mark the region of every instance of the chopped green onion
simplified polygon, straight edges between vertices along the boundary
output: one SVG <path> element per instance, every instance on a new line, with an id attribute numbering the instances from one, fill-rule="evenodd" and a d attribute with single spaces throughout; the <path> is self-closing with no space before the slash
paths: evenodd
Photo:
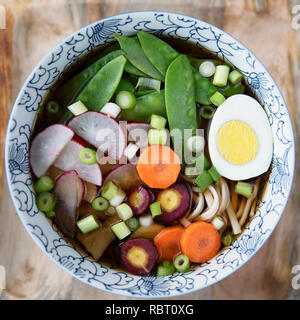
<path id="1" fill-rule="evenodd" d="M 135 156 L 139 149 L 139 148 L 136 144 L 132 143 L 129 143 L 125 150 L 124 151 L 124 156 L 127 157 L 128 160 L 132 160 Z"/>
<path id="2" fill-rule="evenodd" d="M 157 201 L 153 203 L 149 206 L 152 217 L 153 218 L 162 214 L 161 206 L 160 205 L 160 201 Z"/>
<path id="3" fill-rule="evenodd" d="M 139 222 L 141 226 L 146 228 L 151 226 L 153 223 L 153 219 L 151 215 L 147 214 L 143 215 L 139 217 Z"/>
<path id="4" fill-rule="evenodd" d="M 221 87 L 225 87 L 227 84 L 227 82 L 229 74 L 230 69 L 228 65 L 218 65 L 216 68 L 214 75 L 213 81 L 213 85 Z"/>
<path id="5" fill-rule="evenodd" d="M 114 198 L 118 191 L 118 187 L 111 181 L 108 181 L 103 187 L 102 191 L 101 192 L 102 197 L 110 201 L 111 200 Z"/>
<path id="6" fill-rule="evenodd" d="M 165 129 L 160 130 L 156 129 L 150 129 L 148 132 L 148 140 L 149 144 L 156 144 L 165 145 L 167 141 L 167 133 Z"/>
<path id="7" fill-rule="evenodd" d="M 233 84 L 235 85 L 236 84 L 241 81 L 242 77 L 243 79 L 243 75 L 240 71 L 236 70 L 234 70 L 230 72 L 229 77 L 229 81 Z"/>
<path id="8" fill-rule="evenodd" d="M 124 221 L 121 222 L 117 223 L 111 226 L 111 229 L 118 239 L 121 240 L 125 238 L 132 233 Z"/>
<path id="9" fill-rule="evenodd" d="M 92 204 L 92 208 L 96 211 L 105 211 L 108 207 L 109 205 L 108 200 L 102 197 L 98 197 L 93 200 L 91 206 Z"/>
<path id="10" fill-rule="evenodd" d="M 227 230 L 223 236 L 222 235 L 221 241 L 224 246 L 230 246 L 232 243 L 234 239 L 234 237 L 232 233 L 233 232 L 228 231 Z"/>
<path id="11" fill-rule="evenodd" d="M 210 100 L 214 105 L 218 107 L 219 106 L 227 99 L 218 91 L 216 91 L 210 98 Z"/>
<path id="12" fill-rule="evenodd" d="M 109 201 L 110 205 L 115 207 L 120 205 L 124 200 L 126 197 L 126 193 L 120 188 L 118 188 L 118 190 L 115 196 Z"/>
<path id="13" fill-rule="evenodd" d="M 69 106 L 68 107 L 69 111 L 71 111 L 75 116 L 79 115 L 88 111 L 88 110 L 84 104 L 80 101 L 78 101 L 74 103 Z"/>
<path id="14" fill-rule="evenodd" d="M 195 177 L 201 173 L 201 170 L 195 166 L 189 166 L 185 167 L 185 176 L 190 177 Z"/>
<path id="15" fill-rule="evenodd" d="M 101 112 L 108 115 L 113 118 L 117 118 L 120 112 L 121 112 L 121 108 L 115 103 L 111 102 L 107 102 L 101 110 Z"/>
<path id="16" fill-rule="evenodd" d="M 116 207 L 116 209 L 117 213 L 120 218 L 124 221 L 128 220 L 129 219 L 133 216 L 133 212 L 131 208 L 128 204 L 124 203 L 121 204 Z"/>
<path id="17" fill-rule="evenodd" d="M 111 206 L 110 206 L 105 210 L 105 214 L 108 216 L 112 216 L 116 215 L 116 211 L 115 207 Z"/>
<path id="18" fill-rule="evenodd" d="M 137 230 L 140 226 L 138 219 L 134 217 L 131 218 L 126 221 L 126 223 L 127 225 L 130 230 L 131 231 L 133 232 Z"/>
<path id="19" fill-rule="evenodd" d="M 211 119 L 213 116 L 215 112 L 215 110 L 212 106 L 208 105 L 207 106 L 203 106 L 200 108 L 200 112 L 199 112 L 201 117 L 205 119 Z"/>
<path id="20" fill-rule="evenodd" d="M 151 78 L 140 77 L 138 80 L 137 85 L 136 83 L 136 88 L 141 87 L 153 89 L 157 91 L 160 91 L 161 83 L 161 81 Z"/>
<path id="21" fill-rule="evenodd" d="M 79 160 L 84 164 L 88 165 L 92 165 L 96 163 L 97 163 L 96 151 L 92 149 L 88 148 L 82 148 L 79 153 L 78 156 L 79 156 Z"/>
<path id="22" fill-rule="evenodd" d="M 50 191 L 54 188 L 55 184 L 53 179 L 51 177 L 47 176 L 41 176 L 37 181 L 34 186 L 34 191 L 35 189 L 36 193 L 40 193 Z"/>
<path id="23" fill-rule="evenodd" d="M 134 107 L 136 103 L 136 99 L 135 95 L 131 92 L 127 91 L 121 91 L 117 94 L 116 98 L 116 102 L 118 106 L 122 109 L 130 109 Z"/>
<path id="24" fill-rule="evenodd" d="M 85 234 L 95 230 L 99 228 L 100 226 L 98 222 L 93 215 L 90 215 L 82 219 L 77 222 L 77 225 L 81 232 Z"/>
<path id="25" fill-rule="evenodd" d="M 212 167 L 208 170 L 208 172 L 213 180 L 214 181 L 216 182 L 217 181 L 221 178 L 221 176 L 218 172 L 214 166 L 210 166 Z"/>
<path id="26" fill-rule="evenodd" d="M 218 230 L 222 229 L 225 224 L 225 223 L 222 217 L 221 216 L 218 216 L 214 217 L 214 218 L 211 223 L 214 225 L 217 230 Z"/>
<path id="27" fill-rule="evenodd" d="M 151 117 L 150 125 L 155 129 L 159 129 L 158 130 L 164 129 L 166 125 L 167 119 L 159 115 L 153 114 Z"/>
<path id="28" fill-rule="evenodd" d="M 163 261 L 161 266 L 158 266 L 157 271 L 157 276 L 168 276 L 173 274 L 175 270 L 175 268 L 173 264 L 171 264 L 169 260 L 164 260 L 166 261 Z"/>
<path id="29" fill-rule="evenodd" d="M 204 148 L 205 142 L 204 137 L 200 136 L 192 136 L 187 139 L 187 147 L 190 152 L 200 153 Z"/>
<path id="30" fill-rule="evenodd" d="M 253 189 L 253 185 L 242 181 L 240 181 L 236 184 L 235 189 L 235 191 L 236 193 L 248 198 L 251 196 Z"/>
<path id="31" fill-rule="evenodd" d="M 207 61 L 202 62 L 199 67 L 199 71 L 202 76 L 205 77 L 210 77 L 214 75 L 216 67 L 212 61 L 207 60 Z"/>
<path id="32" fill-rule="evenodd" d="M 39 194 L 36 200 L 36 204 L 39 210 L 44 212 L 48 212 L 53 211 L 56 204 L 56 200 L 54 194 L 53 194 L 49 192 L 43 192 Z"/>
<path id="33" fill-rule="evenodd" d="M 205 191 L 209 185 L 210 186 L 213 182 L 213 179 L 212 179 L 210 174 L 205 170 L 202 171 L 202 172 L 194 181 L 199 187 L 202 190 L 200 191 Z"/>
<path id="34" fill-rule="evenodd" d="M 46 109 L 49 114 L 56 114 L 60 111 L 60 107 L 58 103 L 55 101 L 52 100 L 47 103 Z"/>
<path id="35" fill-rule="evenodd" d="M 52 209 L 52 211 L 46 212 L 45 213 L 47 217 L 51 219 L 51 218 L 55 217 L 55 213 Z"/>
<path id="36" fill-rule="evenodd" d="M 206 170 L 208 170 L 211 166 L 211 165 L 207 158 L 205 157 L 204 152 L 199 156 L 199 157 L 194 160 L 196 168 L 198 168 L 201 173 L 203 169 Z"/>
<path id="37" fill-rule="evenodd" d="M 190 261 L 188 257 L 186 255 L 182 254 L 179 254 L 174 260 L 174 265 L 177 271 L 181 272 L 185 272 L 189 269 L 190 265 Z"/>

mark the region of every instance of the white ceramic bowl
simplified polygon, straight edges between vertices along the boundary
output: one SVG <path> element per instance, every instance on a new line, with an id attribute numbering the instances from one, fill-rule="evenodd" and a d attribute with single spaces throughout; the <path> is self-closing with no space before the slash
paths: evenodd
<path id="1" fill-rule="evenodd" d="M 271 234 L 283 213 L 291 188 L 294 169 L 295 154 L 293 131 L 287 107 L 277 86 L 268 72 L 258 59 L 238 41 L 223 31 L 203 21 L 175 13 L 146 11 L 146 12 L 127 13 L 103 19 L 83 28 L 67 38 L 53 49 L 36 66 L 21 89 L 12 111 L 7 131 L 5 155 L 6 171 L 10 192 L 17 212 L 27 231 L 45 254 L 73 276 L 83 282 L 99 289 L 121 295 L 150 298 L 157 297 L 168 297 L 190 293 L 211 285 L 231 274 L 243 265 L 256 253 Z M 43 99 L 51 87 L 67 67 L 87 52 L 100 45 L 112 41 L 114 32 L 126 35 L 135 34 L 139 29 L 194 42 L 214 53 L 231 63 L 242 72 L 253 91 L 264 107 L 272 128 L 274 143 L 274 153 L 271 174 L 261 203 L 254 217 L 237 240 L 210 261 L 187 273 L 173 275 L 168 277 L 136 276 L 108 268 L 92 260 L 78 251 L 57 233 L 57 228 L 48 221 L 43 213 L 39 212 L 36 206 L 28 158 L 29 142 L 38 109 Z"/>

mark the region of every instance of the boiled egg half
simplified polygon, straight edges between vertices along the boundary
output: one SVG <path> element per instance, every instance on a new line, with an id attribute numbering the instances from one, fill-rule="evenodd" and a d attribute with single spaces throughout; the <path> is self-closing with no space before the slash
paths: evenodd
<path id="1" fill-rule="evenodd" d="M 226 99 L 217 109 L 213 117 L 209 130 L 208 143 L 210 157 L 212 163 L 220 174 L 225 177 L 232 180 L 243 180 L 258 176 L 265 172 L 269 169 L 272 160 L 273 148 L 272 133 L 268 118 L 264 110 L 257 100 L 247 95 L 241 94 L 237 94 Z"/>

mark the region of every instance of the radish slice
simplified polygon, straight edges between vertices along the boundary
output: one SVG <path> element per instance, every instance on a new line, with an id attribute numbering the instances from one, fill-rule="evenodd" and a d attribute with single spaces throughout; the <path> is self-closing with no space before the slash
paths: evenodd
<path id="1" fill-rule="evenodd" d="M 71 170 L 66 172 L 59 177 L 56 181 L 54 192 L 57 202 L 55 208 L 55 220 L 57 225 L 64 235 L 72 238 L 75 236 L 76 226 L 77 216 L 78 218 L 77 208 L 80 204 L 83 198 L 84 194 L 84 185 L 75 170 Z"/>
<path id="2" fill-rule="evenodd" d="M 33 140 L 31 144 L 30 153 L 30 164 L 33 172 L 36 177 L 39 177 L 45 174 L 50 167 L 56 160 L 65 147 L 70 141 L 74 135 L 74 131 L 68 127 L 61 124 L 55 124 L 48 127 L 37 135 Z"/>
<path id="3" fill-rule="evenodd" d="M 83 180 L 99 186 L 102 184 L 102 175 L 101 170 L 98 164 L 87 165 L 81 162 L 79 158 L 79 152 L 86 146 L 72 139 L 67 145 L 55 163 L 54 166 L 64 171 L 76 170 L 80 177 Z"/>
<path id="4" fill-rule="evenodd" d="M 103 155 L 106 153 L 115 160 L 119 160 L 123 155 L 126 144 L 125 134 L 121 126 L 115 120 L 108 116 L 104 114 L 99 112 L 89 111 L 75 117 L 71 119 L 68 124 L 75 132 L 79 136 L 97 148 L 97 153 L 102 153 Z"/>
<path id="5" fill-rule="evenodd" d="M 90 203 L 97 197 L 98 193 L 98 189 L 96 185 L 94 184 L 88 183 L 90 182 L 85 182 L 85 191 L 84 200 Z"/>
<path id="6" fill-rule="evenodd" d="M 137 186 L 141 184 L 141 181 L 136 170 L 136 166 L 132 164 L 121 164 L 123 165 L 119 165 L 110 171 L 105 178 L 104 183 L 104 184 L 108 181 L 112 181 L 115 183 L 125 191 L 126 191 L 132 187 L 133 187 Z"/>

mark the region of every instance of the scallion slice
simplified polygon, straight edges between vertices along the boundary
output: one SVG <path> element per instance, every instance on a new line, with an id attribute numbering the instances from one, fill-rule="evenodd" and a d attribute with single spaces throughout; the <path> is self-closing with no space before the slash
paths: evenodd
<path id="1" fill-rule="evenodd" d="M 95 230 L 99 228 L 100 226 L 100 225 L 96 219 L 93 215 L 90 215 L 86 217 L 82 219 L 81 219 L 77 222 L 77 226 L 80 230 L 81 232 L 85 234 Z"/>
<path id="2" fill-rule="evenodd" d="M 161 206 L 160 205 L 160 201 L 155 201 L 157 202 L 152 203 L 149 207 L 152 217 L 153 218 L 162 214 Z"/>
<path id="3" fill-rule="evenodd" d="M 233 232 L 228 231 L 227 230 L 223 236 L 222 235 L 221 241 L 224 246 L 230 246 L 232 243 L 234 239 L 234 237 L 232 233 Z"/>
<path id="4" fill-rule="evenodd" d="M 140 77 L 139 76 L 138 81 L 136 85 L 136 88 L 141 87 L 146 88 L 153 89 L 157 91 L 159 91 L 161 86 L 161 81 L 152 78 Z"/>
<path id="5" fill-rule="evenodd" d="M 194 181 L 199 187 L 202 190 L 200 191 L 205 191 L 209 185 L 210 186 L 213 182 L 213 179 L 212 179 L 210 174 L 205 170 L 202 171 L 202 172 Z"/>
<path id="6" fill-rule="evenodd" d="M 136 99 L 135 95 L 131 92 L 127 91 L 121 91 L 117 94 L 116 98 L 116 102 L 118 106 L 122 109 L 130 109 L 134 107 L 136 103 Z"/>
<path id="7" fill-rule="evenodd" d="M 116 207 L 120 205 L 124 200 L 126 197 L 126 193 L 120 188 L 118 188 L 118 190 L 115 196 L 109 201 L 110 205 Z"/>
<path id="8" fill-rule="evenodd" d="M 225 224 L 225 223 L 221 216 L 218 216 L 214 217 L 214 218 L 211 223 L 214 225 L 217 230 L 218 230 L 222 229 Z"/>
<path id="9" fill-rule="evenodd" d="M 68 107 L 69 111 L 71 111 L 75 116 L 79 115 L 88 111 L 88 110 L 84 104 L 80 101 L 78 101 L 74 103 L 69 106 Z"/>
<path id="10" fill-rule="evenodd" d="M 235 191 L 236 193 L 248 198 L 251 196 L 253 189 L 253 185 L 242 181 L 240 181 L 236 184 L 235 189 Z"/>
<path id="11" fill-rule="evenodd" d="M 138 219 L 134 217 L 132 217 L 126 221 L 126 223 L 129 229 L 133 232 L 137 230 L 140 226 Z"/>
<path id="12" fill-rule="evenodd" d="M 101 192 L 102 197 L 110 201 L 111 200 L 114 198 L 118 191 L 118 187 L 111 181 L 108 181 L 103 187 L 102 191 Z"/>
<path id="13" fill-rule="evenodd" d="M 216 91 L 210 98 L 211 103 L 212 103 L 216 106 L 218 107 L 219 106 L 227 99 L 218 91 Z"/>
<path id="14" fill-rule="evenodd" d="M 92 204 L 91 204 L 93 209 L 97 211 L 105 211 L 108 207 L 109 205 L 108 200 L 103 197 L 99 197 L 95 198 L 92 202 Z"/>
<path id="15" fill-rule="evenodd" d="M 116 207 L 116 209 L 117 213 L 120 218 L 124 221 L 128 220 L 129 219 L 133 216 L 133 212 L 131 208 L 128 204 L 124 203 L 121 204 Z"/>
<path id="16" fill-rule="evenodd" d="M 41 192 L 36 199 L 36 204 L 39 210 L 44 212 L 48 212 L 53 211 L 56 204 L 56 200 L 55 195 L 49 192 Z"/>
<path id="17" fill-rule="evenodd" d="M 182 254 L 179 254 L 174 260 L 174 265 L 177 271 L 181 272 L 185 272 L 189 269 L 190 265 L 190 261 L 188 257 L 186 255 Z"/>
<path id="18" fill-rule="evenodd" d="M 208 172 L 213 180 L 214 181 L 216 182 L 217 181 L 221 178 L 221 176 L 218 172 L 214 166 L 210 166 L 212 167 L 209 169 L 208 168 Z"/>
<path id="19" fill-rule="evenodd" d="M 229 77 L 229 81 L 233 84 L 235 85 L 236 84 L 241 81 L 242 77 L 243 79 L 243 75 L 240 71 L 236 70 L 234 70 L 230 72 Z"/>
<path id="20" fill-rule="evenodd" d="M 150 129 L 148 132 L 148 141 L 150 145 L 154 144 L 165 145 L 167 141 L 167 133 L 165 129 L 157 130 L 159 129 Z"/>
<path id="21" fill-rule="evenodd" d="M 199 67 L 199 71 L 202 76 L 205 77 L 210 77 L 214 75 L 216 67 L 212 61 L 207 60 L 207 61 L 202 62 Z"/>
<path id="22" fill-rule="evenodd" d="M 35 189 L 36 193 L 40 193 L 50 191 L 54 188 L 55 183 L 53 179 L 51 177 L 47 176 L 41 176 L 37 181 L 34 186 L 34 191 Z"/>
<path id="23" fill-rule="evenodd" d="M 121 240 L 125 238 L 129 235 L 131 234 L 131 232 L 127 225 L 124 221 L 117 223 L 111 226 L 111 229 L 118 239 Z"/>
<path id="24" fill-rule="evenodd" d="M 211 119 L 213 116 L 215 112 L 215 110 L 212 106 L 208 105 L 207 106 L 203 106 L 200 108 L 200 112 L 199 112 L 201 117 L 205 119 Z"/>
<path id="25" fill-rule="evenodd" d="M 101 112 L 108 115 L 113 118 L 117 118 L 120 112 L 121 112 L 121 108 L 115 103 L 111 102 L 107 102 L 101 110 Z"/>
<path id="26" fill-rule="evenodd" d="M 88 148 L 84 148 L 82 149 L 81 149 L 78 155 L 79 156 L 79 160 L 84 164 L 88 165 L 92 165 L 96 163 L 97 163 L 96 151 L 92 149 Z"/>
<path id="27" fill-rule="evenodd" d="M 213 81 L 213 85 L 221 87 L 225 87 L 227 84 L 229 73 L 230 69 L 228 65 L 218 65 L 216 68 L 214 75 Z"/>
<path id="28" fill-rule="evenodd" d="M 50 100 L 47 104 L 46 108 L 47 112 L 47 113 L 52 114 L 56 114 L 60 111 L 60 107 L 58 103 L 56 101 Z"/>
<path id="29" fill-rule="evenodd" d="M 158 129 L 159 130 L 164 129 L 166 125 L 167 119 L 159 115 L 153 114 L 151 117 L 150 124 L 154 129 Z"/>

